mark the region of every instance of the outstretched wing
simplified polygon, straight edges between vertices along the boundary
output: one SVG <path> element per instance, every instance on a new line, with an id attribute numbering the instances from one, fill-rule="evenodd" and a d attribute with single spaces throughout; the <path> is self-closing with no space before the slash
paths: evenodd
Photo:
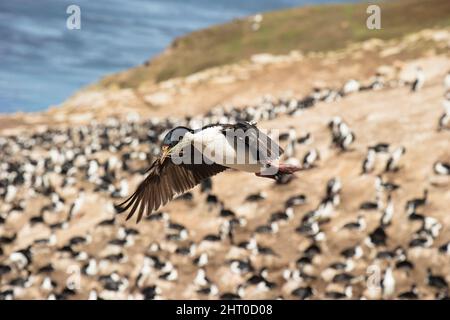
<path id="1" fill-rule="evenodd" d="M 224 126 L 224 130 L 235 130 L 235 133 L 239 139 L 244 139 L 247 146 L 255 159 L 263 161 L 274 160 L 278 158 L 283 154 L 284 150 L 276 143 L 269 137 L 261 131 L 254 125 L 247 122 L 237 122 L 237 125 Z"/>
<path id="2" fill-rule="evenodd" d="M 144 213 L 148 215 L 157 210 L 160 206 L 164 205 L 174 198 L 175 195 L 181 194 L 192 188 L 198 184 L 204 179 L 215 175 L 227 169 L 226 167 L 214 163 L 210 164 L 203 163 L 201 164 L 174 164 L 170 158 L 166 158 L 161 164 L 159 159 L 155 160 L 148 171 L 148 175 L 145 180 L 140 183 L 136 190 L 129 198 L 119 205 L 120 213 L 132 208 L 126 219 L 130 219 L 138 211 L 137 224 L 142 218 Z"/>

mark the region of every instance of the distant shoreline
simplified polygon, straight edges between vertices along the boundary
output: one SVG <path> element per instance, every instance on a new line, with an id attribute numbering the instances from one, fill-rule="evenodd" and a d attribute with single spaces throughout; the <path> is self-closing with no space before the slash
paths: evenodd
<path id="1" fill-rule="evenodd" d="M 0 113 L 39 111 L 61 104 L 75 93 L 96 82 L 106 75 L 123 71 L 138 65 L 162 52 L 176 38 L 206 27 L 230 21 L 237 16 L 241 17 L 261 11 L 268 11 L 301 4 L 302 0 L 265 1 L 249 0 L 244 3 L 221 0 L 214 1 L 200 0 L 174 0 L 169 2 L 164 0 L 135 0 L 125 6 L 119 2 L 110 4 L 106 9 L 101 3 L 85 0 L 75 1 L 81 10 L 82 30 L 70 30 L 66 28 L 67 10 L 68 3 L 64 1 L 42 0 L 29 2 L 26 6 L 22 2 L 7 1 L 0 4 L 2 36 L 0 70 Z"/>
<path id="2" fill-rule="evenodd" d="M 233 71 L 231 79 L 227 69 L 240 68 L 244 70 L 253 64 L 253 57 L 271 54 L 275 57 L 289 56 L 297 51 L 300 57 L 319 57 L 329 53 L 333 55 L 353 46 L 359 47 L 366 42 L 371 44 L 372 38 L 385 39 L 387 44 L 412 34 L 413 28 L 427 29 L 420 26 L 450 25 L 450 2 L 443 0 L 432 0 L 436 6 L 425 6 L 428 13 L 420 24 L 412 24 L 410 28 L 399 21 L 385 19 L 384 23 L 391 26 L 390 29 L 376 30 L 365 30 L 364 24 L 353 25 L 349 23 L 349 18 L 364 21 L 366 3 L 324 5 L 284 10 L 263 14 L 257 30 L 253 30 L 254 17 L 237 20 L 191 33 L 176 40 L 165 52 L 146 63 L 106 77 L 98 82 L 82 88 L 60 105 L 34 112 L 0 113 L 0 119 L 4 127 L 13 127 L 21 123 L 44 123 L 49 119 L 63 119 L 82 112 L 95 114 L 95 117 L 103 117 L 109 114 L 135 111 L 147 115 L 168 115 L 186 110 L 180 107 L 188 105 L 191 111 L 204 110 L 228 101 L 238 101 L 242 103 L 258 97 L 258 90 L 249 95 L 241 93 L 238 98 L 229 98 L 229 94 L 217 95 L 214 91 L 222 86 L 233 88 L 233 83 L 245 76 Z M 317 18 L 328 14 L 343 29 L 336 33 L 332 24 L 321 31 L 328 35 L 325 48 L 320 41 L 306 43 L 304 33 L 308 34 L 307 39 L 314 39 L 314 31 L 322 22 Z M 299 42 L 292 43 L 286 40 L 283 49 L 274 35 L 285 32 L 284 25 L 301 22 L 303 16 L 308 17 L 309 30 L 301 24 L 291 32 L 291 37 Z M 382 2 L 384 13 L 401 11 L 406 15 L 413 4 L 423 6 L 419 0 L 398 0 L 395 6 Z M 408 59 L 419 57 L 429 49 L 425 39 L 422 47 L 409 49 L 400 55 Z M 393 51 L 394 55 L 384 57 L 371 57 L 373 66 L 367 64 L 366 69 L 372 71 L 376 64 L 392 61 L 398 54 Z M 206 74 L 222 74 L 213 77 L 214 85 L 202 82 L 189 84 L 195 78 L 202 77 Z M 241 48 L 231 51 L 232 55 L 219 58 L 236 39 L 245 44 Z M 191 97 L 179 93 L 178 90 L 195 90 L 196 97 Z M 308 69 L 315 70 L 315 58 L 307 59 Z M 346 31 L 358 28 L 358 38 Z M 352 7 L 354 17 L 345 14 Z M 239 91 L 233 90 L 229 92 L 237 95 Z M 326 76 L 322 76 L 321 81 L 326 81 Z M 212 48 L 210 53 L 204 48 Z M 265 81 L 273 81 L 274 77 Z"/>

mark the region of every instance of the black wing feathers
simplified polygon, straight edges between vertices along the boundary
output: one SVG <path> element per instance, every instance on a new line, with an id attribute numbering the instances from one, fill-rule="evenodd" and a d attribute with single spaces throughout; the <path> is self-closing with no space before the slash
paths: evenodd
<path id="1" fill-rule="evenodd" d="M 261 131 L 254 125 L 247 122 L 238 122 L 234 125 L 224 125 L 224 131 L 229 130 L 234 130 L 235 134 L 237 134 L 238 138 L 242 138 L 252 154 L 254 158 L 260 161 L 273 160 L 277 159 L 284 151 L 282 148 L 269 137 Z M 240 132 L 242 132 L 244 136 L 239 137 Z"/>
<path id="2" fill-rule="evenodd" d="M 183 164 L 177 165 L 172 162 L 170 158 L 166 158 L 164 162 L 160 164 L 160 159 L 157 159 L 150 167 L 148 175 L 144 181 L 140 183 L 135 192 L 129 198 L 119 205 L 121 213 L 131 208 L 126 220 L 130 219 L 138 211 L 137 222 L 141 220 L 144 214 L 148 215 L 155 211 L 161 206 L 169 202 L 176 195 L 183 193 L 197 185 L 204 179 L 212 176 L 227 169 L 226 167 L 216 164 L 199 164 L 195 165 Z"/>

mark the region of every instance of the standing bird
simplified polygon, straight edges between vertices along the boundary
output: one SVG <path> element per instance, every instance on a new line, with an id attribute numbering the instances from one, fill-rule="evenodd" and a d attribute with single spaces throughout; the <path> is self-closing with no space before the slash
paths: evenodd
<path id="1" fill-rule="evenodd" d="M 415 198 L 407 201 L 406 208 L 411 208 L 415 210 L 416 208 L 421 207 L 427 204 L 428 194 L 428 189 L 424 189 L 422 198 Z"/>
<path id="2" fill-rule="evenodd" d="M 354 142 L 356 137 L 347 124 L 339 117 L 334 117 L 328 124 L 329 129 L 332 137 L 332 146 L 339 148 L 343 151 L 347 151 L 350 145 Z"/>
<path id="3" fill-rule="evenodd" d="M 391 146 L 387 143 L 383 142 L 380 142 L 376 144 L 370 147 L 370 148 L 374 149 L 376 153 L 385 153 L 389 152 L 389 147 Z"/>
<path id="4" fill-rule="evenodd" d="M 317 149 L 312 149 L 306 153 L 303 159 L 302 166 L 303 169 L 310 169 L 314 167 L 316 162 L 316 161 L 320 160 L 320 155 Z"/>
<path id="5" fill-rule="evenodd" d="M 326 192 L 327 196 L 331 196 L 340 193 L 342 186 L 341 180 L 337 177 L 330 179 L 327 183 Z"/>
<path id="6" fill-rule="evenodd" d="M 352 93 L 358 92 L 359 91 L 361 86 L 359 82 L 357 80 L 351 79 L 350 80 L 346 82 L 342 90 L 343 94 L 346 95 Z"/>
<path id="7" fill-rule="evenodd" d="M 297 141 L 298 144 L 307 144 L 311 143 L 312 139 L 312 137 L 310 133 L 309 132 L 304 135 L 298 138 Z"/>
<path id="8" fill-rule="evenodd" d="M 334 116 L 328 123 L 328 125 L 327 125 L 332 135 L 333 141 L 333 143 L 336 138 L 336 137 L 340 135 L 339 129 L 341 125 L 343 122 L 341 118 L 337 116 Z"/>
<path id="9" fill-rule="evenodd" d="M 353 230 L 361 231 L 365 229 L 367 224 L 363 216 L 361 215 L 359 215 L 356 221 L 350 222 L 345 224 L 342 228 L 342 229 Z"/>
<path id="10" fill-rule="evenodd" d="M 85 200 L 85 198 L 84 189 L 80 189 L 78 197 L 76 198 L 70 208 L 67 221 L 68 220 L 69 221 L 74 217 L 80 212 Z"/>
<path id="11" fill-rule="evenodd" d="M 433 167 L 435 173 L 439 175 L 450 175 L 450 163 L 440 162 L 442 161 L 436 161 Z"/>
<path id="12" fill-rule="evenodd" d="M 348 150 L 350 145 L 355 141 L 356 137 L 354 133 L 352 132 L 350 132 L 350 133 L 342 137 L 339 143 L 339 147 L 342 151 L 346 151 Z"/>
<path id="13" fill-rule="evenodd" d="M 446 75 L 444 79 L 444 87 L 446 91 L 446 92 L 450 92 L 450 70 L 449 70 Z"/>
<path id="14" fill-rule="evenodd" d="M 448 284 L 444 276 L 433 274 L 431 269 L 429 267 L 427 270 L 427 284 L 431 287 L 433 287 L 439 290 L 448 290 Z"/>
<path id="15" fill-rule="evenodd" d="M 296 151 L 296 149 L 295 151 L 297 141 L 295 128 L 291 127 L 289 129 L 287 147 L 286 145 L 285 153 L 287 158 L 290 158 L 295 157 Z"/>
<path id="16" fill-rule="evenodd" d="M 416 70 L 416 75 L 415 79 L 412 84 L 411 91 L 416 92 L 420 90 L 423 86 L 425 82 L 425 75 L 422 68 L 421 67 L 417 67 Z"/>
<path id="17" fill-rule="evenodd" d="M 444 112 L 439 119 L 438 127 L 438 131 L 440 131 L 446 129 L 450 129 L 450 91 L 448 91 L 442 103 L 443 109 L 444 107 Z"/>
<path id="18" fill-rule="evenodd" d="M 405 154 L 406 150 L 406 148 L 402 146 L 394 150 L 390 156 L 386 164 L 385 169 L 386 172 L 393 172 L 398 170 L 399 168 L 399 163 L 402 156 L 403 155 Z"/>
<path id="19" fill-rule="evenodd" d="M 229 168 L 252 173 L 261 177 L 276 178 L 300 170 L 300 168 L 292 165 L 282 164 L 276 161 L 283 152 L 283 149 L 262 132 L 254 125 L 247 122 L 239 122 L 235 124 L 221 124 L 209 125 L 197 130 L 193 130 L 185 127 L 177 127 L 169 131 L 163 139 L 160 156 L 153 162 L 148 170 L 149 174 L 130 197 L 119 205 L 121 212 L 131 209 L 126 219 L 131 218 L 138 211 L 137 222 L 141 220 L 144 213 L 149 215 L 160 207 L 172 200 L 175 195 L 183 193 L 197 185 L 204 179 L 215 175 Z"/>
<path id="20" fill-rule="evenodd" d="M 393 217 L 394 211 L 394 206 L 391 195 L 389 195 L 387 201 L 386 208 L 385 208 L 382 216 L 380 221 L 380 225 L 385 226 L 391 225 L 390 224 L 391 222 Z"/>
<path id="21" fill-rule="evenodd" d="M 382 283 L 383 290 L 383 294 L 384 298 L 390 298 L 393 296 L 395 289 L 395 279 L 393 275 L 392 268 L 388 267 L 385 272 L 384 277 Z"/>
<path id="22" fill-rule="evenodd" d="M 368 150 L 367 154 L 363 162 L 362 169 L 362 174 L 366 174 L 372 172 L 375 166 L 375 160 L 376 154 L 375 150 L 371 147 L 369 147 Z"/>
<path id="23" fill-rule="evenodd" d="M 444 115 L 443 113 L 439 119 L 438 126 L 438 131 L 441 131 L 449 127 L 450 121 L 450 114 L 444 113 Z"/>
<path id="24" fill-rule="evenodd" d="M 377 192 L 385 192 L 390 193 L 400 188 L 400 186 L 396 184 L 391 182 L 385 181 L 383 179 L 379 174 L 376 178 L 375 183 L 375 188 Z"/>

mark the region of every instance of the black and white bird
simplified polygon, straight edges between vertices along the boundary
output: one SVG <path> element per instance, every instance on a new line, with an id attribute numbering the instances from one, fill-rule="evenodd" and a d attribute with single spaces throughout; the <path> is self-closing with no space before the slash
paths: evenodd
<path id="1" fill-rule="evenodd" d="M 388 143 L 382 142 L 380 142 L 376 144 L 370 147 L 370 148 L 374 149 L 376 153 L 385 153 L 389 152 L 390 145 Z"/>
<path id="2" fill-rule="evenodd" d="M 313 168 L 318 160 L 320 160 L 320 155 L 317 149 L 312 149 L 306 153 L 303 159 L 302 166 L 303 169 L 309 169 Z"/>
<path id="3" fill-rule="evenodd" d="M 259 192 L 251 194 L 246 197 L 245 201 L 252 202 L 257 202 L 265 200 L 267 197 L 266 193 L 262 192 Z"/>
<path id="4" fill-rule="evenodd" d="M 378 192 L 386 192 L 390 193 L 400 188 L 401 187 L 397 184 L 390 182 L 386 181 L 385 182 L 381 176 L 377 176 L 375 182 L 375 187 Z"/>
<path id="5" fill-rule="evenodd" d="M 436 161 L 433 167 L 435 173 L 439 175 L 450 175 L 450 163 L 443 162 L 439 161 Z"/>
<path id="6" fill-rule="evenodd" d="M 421 67 L 417 67 L 416 70 L 415 79 L 412 83 L 411 90 L 414 92 L 416 92 L 420 90 L 424 86 L 425 80 L 425 75 L 423 70 Z"/>
<path id="7" fill-rule="evenodd" d="M 439 252 L 443 254 L 450 255 L 450 242 L 449 242 L 442 244 L 439 248 Z"/>
<path id="8" fill-rule="evenodd" d="M 295 289 L 290 293 L 294 296 L 302 300 L 304 300 L 314 295 L 314 291 L 313 291 L 312 287 L 308 286 L 306 287 L 300 287 L 296 289 Z"/>
<path id="9" fill-rule="evenodd" d="M 290 158 L 295 157 L 296 152 L 296 148 L 297 138 L 295 128 L 291 127 L 289 129 L 288 135 L 288 139 L 287 144 L 285 150 L 285 154 L 287 158 Z"/>
<path id="10" fill-rule="evenodd" d="M 446 89 L 448 90 L 443 100 L 442 104 L 444 111 L 440 118 L 439 117 L 438 127 L 438 131 L 440 131 L 446 129 L 450 129 L 450 89 Z"/>
<path id="11" fill-rule="evenodd" d="M 148 175 L 129 198 L 119 205 L 123 211 L 131 209 L 127 219 L 137 212 L 137 222 L 141 220 L 144 213 L 148 215 L 173 199 L 175 195 L 183 193 L 198 184 L 204 179 L 215 175 L 229 168 L 252 173 L 261 177 L 275 178 L 284 175 L 291 174 L 301 169 L 292 165 L 282 164 L 276 161 L 284 150 L 255 126 L 247 122 L 239 122 L 235 124 L 221 124 L 209 125 L 197 130 L 193 130 L 186 127 L 177 127 L 169 131 L 163 139 L 160 156 L 155 160 L 147 171 Z"/>
<path id="12" fill-rule="evenodd" d="M 255 231 L 257 233 L 277 233 L 279 229 L 278 225 L 276 222 L 272 222 L 269 224 L 261 225 L 256 228 Z"/>
<path id="13" fill-rule="evenodd" d="M 385 170 L 387 172 L 393 172 L 398 170 L 399 168 L 399 164 L 401 157 L 405 154 L 406 150 L 406 148 L 402 146 L 400 146 L 393 151 L 390 156 L 386 163 Z"/>
<path id="14" fill-rule="evenodd" d="M 376 152 L 374 148 L 370 147 L 369 147 L 365 158 L 362 165 L 362 174 L 366 174 L 371 172 L 374 170 L 376 157 Z"/>
<path id="15" fill-rule="evenodd" d="M 331 179 L 327 182 L 326 193 L 327 196 L 332 196 L 340 193 L 340 192 L 342 188 L 342 183 L 338 176 L 336 177 Z"/>
<path id="16" fill-rule="evenodd" d="M 428 194 L 428 189 L 424 189 L 423 194 L 424 195 L 420 198 L 415 198 L 407 201 L 406 206 L 406 208 L 410 208 L 414 209 L 414 210 L 427 204 Z"/>
<path id="17" fill-rule="evenodd" d="M 271 213 L 270 222 L 285 221 L 291 219 L 293 219 L 292 218 L 294 214 L 293 209 L 292 207 L 288 207 L 283 211 L 278 211 L 272 214 Z"/>
<path id="18" fill-rule="evenodd" d="M 387 201 L 386 206 L 383 212 L 383 214 L 381 218 L 380 223 L 382 226 L 386 226 L 390 225 L 393 217 L 394 211 L 394 206 L 391 195 L 389 195 Z"/>
<path id="19" fill-rule="evenodd" d="M 327 124 L 330 131 L 332 138 L 332 146 L 339 148 L 342 151 L 348 151 L 349 147 L 355 140 L 356 136 L 351 130 L 349 126 L 339 117 L 333 117 L 331 121 Z"/>
<path id="20" fill-rule="evenodd" d="M 305 204 L 307 199 L 305 194 L 299 194 L 297 195 L 292 196 L 285 201 L 285 207 L 287 208 L 300 205 Z"/>
<path id="21" fill-rule="evenodd" d="M 366 225 L 366 221 L 362 215 L 359 215 L 356 221 L 349 222 L 343 225 L 342 228 L 342 229 L 353 230 L 361 231 L 365 229 L 367 224 Z"/>
<path id="22" fill-rule="evenodd" d="M 419 213 L 417 213 L 415 207 L 411 205 L 407 205 L 406 208 L 406 214 L 408 218 L 408 220 L 415 221 L 423 221 L 425 218 L 425 216 Z"/>
<path id="23" fill-rule="evenodd" d="M 388 238 L 383 226 L 378 226 L 375 230 L 371 232 L 367 238 L 365 240 L 365 244 L 370 247 L 381 246 L 385 246 Z"/>
<path id="24" fill-rule="evenodd" d="M 444 112 L 439 119 L 438 124 L 438 131 L 441 131 L 445 129 L 448 129 L 450 124 L 450 112 Z M 450 106 L 450 101 L 449 104 Z"/>
<path id="25" fill-rule="evenodd" d="M 332 133 L 333 143 L 334 143 L 336 138 L 340 135 L 340 128 L 343 121 L 339 116 L 334 116 L 328 123 L 328 130 L 329 128 L 331 135 Z"/>
<path id="26" fill-rule="evenodd" d="M 385 272 L 383 278 L 382 284 L 383 292 L 383 296 L 386 300 L 386 298 L 391 298 L 393 295 L 395 290 L 395 286 L 396 282 L 391 267 L 388 267 Z"/>
<path id="27" fill-rule="evenodd" d="M 383 202 L 381 196 L 379 195 L 377 195 L 375 199 L 375 201 L 366 201 L 360 204 L 360 209 L 363 210 L 367 211 L 372 210 L 379 210 L 383 206 Z"/>
<path id="28" fill-rule="evenodd" d="M 418 299 L 419 297 L 419 293 L 415 284 L 414 283 L 409 291 L 405 291 L 399 294 L 398 297 L 400 299 L 408 299 L 406 300 Z"/>
<path id="29" fill-rule="evenodd" d="M 339 143 L 339 148 L 343 151 L 344 151 L 348 150 L 351 144 L 355 141 L 356 137 L 354 133 L 352 132 L 351 132 L 344 136 L 343 135 Z"/>
<path id="30" fill-rule="evenodd" d="M 70 208 L 68 216 L 68 219 L 69 221 L 80 213 L 82 207 L 85 201 L 85 196 L 84 191 L 85 190 L 81 189 L 77 197 L 74 201 Z"/>
<path id="31" fill-rule="evenodd" d="M 446 92 L 450 92 L 450 71 L 448 71 L 444 79 L 444 87 L 446 91 Z"/>
<path id="32" fill-rule="evenodd" d="M 433 274 L 431 268 L 428 268 L 427 271 L 427 284 L 431 287 L 435 288 L 439 290 L 448 290 L 448 284 L 444 276 Z"/>
<path id="33" fill-rule="evenodd" d="M 379 90 L 383 88 L 385 84 L 385 80 L 382 74 L 377 72 L 373 78 L 371 83 L 369 84 L 368 88 L 374 90 Z"/>
<path id="34" fill-rule="evenodd" d="M 309 132 L 304 135 L 298 138 L 297 141 L 298 144 L 305 144 L 305 145 L 310 143 L 312 142 L 312 138 L 311 133 L 310 134 Z"/>
<path id="35" fill-rule="evenodd" d="M 354 93 L 359 91 L 361 86 L 359 82 L 357 80 L 351 79 L 348 81 L 347 81 L 343 87 L 342 91 L 344 95 L 351 94 L 349 93 Z"/>

